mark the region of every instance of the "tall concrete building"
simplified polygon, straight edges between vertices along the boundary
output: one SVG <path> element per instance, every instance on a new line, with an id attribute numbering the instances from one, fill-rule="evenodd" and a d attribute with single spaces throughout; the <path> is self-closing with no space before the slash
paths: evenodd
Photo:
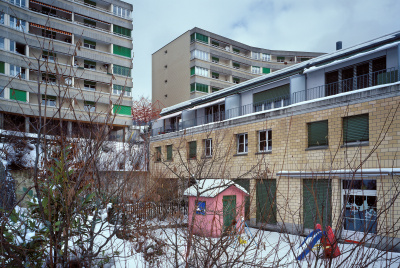
<path id="1" fill-rule="evenodd" d="M 313 52 L 286 51 L 274 50 L 253 47 L 196 27 L 186 32 L 157 51 L 152 56 L 152 96 L 153 102 L 159 100 L 167 107 L 194 98 L 240 83 L 261 75 L 276 71 L 291 65 L 308 60 L 322 54 Z"/>
<path id="2" fill-rule="evenodd" d="M 111 139 L 120 141 L 124 140 L 127 128 L 132 124 L 131 111 L 132 98 L 131 94 L 132 82 L 131 73 L 132 57 L 132 21 L 131 14 L 133 5 L 117 0 L 61 0 L 57 1 L 45 0 L 10 0 L 0 2 L 0 129 L 16 129 L 27 132 L 34 132 L 40 108 L 42 116 L 46 110 L 46 116 L 56 124 L 62 118 L 67 121 L 66 128 L 71 135 L 86 123 L 109 124 L 111 129 Z"/>

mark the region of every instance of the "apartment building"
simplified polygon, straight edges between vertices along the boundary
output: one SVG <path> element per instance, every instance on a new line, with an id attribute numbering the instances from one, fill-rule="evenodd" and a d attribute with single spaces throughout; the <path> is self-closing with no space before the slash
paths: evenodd
<path id="1" fill-rule="evenodd" d="M 308 233 L 318 223 L 332 226 L 342 238 L 354 241 L 362 241 L 390 249 L 399 250 L 400 235 L 398 186 L 400 177 L 400 110 L 400 88 L 399 75 L 400 51 L 400 31 L 352 47 L 339 50 L 218 91 L 199 98 L 189 100 L 162 110 L 160 119 L 154 123 L 150 147 L 153 157 L 150 168 L 152 173 L 170 179 L 181 178 L 230 178 L 250 191 L 250 201 L 246 208 L 250 225 L 294 233 Z"/>
<path id="2" fill-rule="evenodd" d="M 132 57 L 132 21 L 131 14 L 133 5 L 117 0 L 62 0 L 58 1 L 40 0 L 1 0 L 0 6 L 0 129 L 16 129 L 27 132 L 33 132 L 41 108 L 41 117 L 46 111 L 46 117 L 56 125 L 60 117 L 67 121 L 66 127 L 72 136 L 80 126 L 93 127 L 93 123 L 110 125 L 112 140 L 124 141 L 128 126 L 132 126 L 131 107 L 132 99 L 131 94 L 132 82 L 131 73 Z"/>
<path id="3" fill-rule="evenodd" d="M 272 50 L 253 47 L 233 40 L 196 27 L 186 32 L 157 51 L 152 56 L 152 101 L 160 100 L 167 108 L 178 103 L 214 92 L 248 80 L 313 58 L 323 54 L 312 52 L 286 51 Z"/>

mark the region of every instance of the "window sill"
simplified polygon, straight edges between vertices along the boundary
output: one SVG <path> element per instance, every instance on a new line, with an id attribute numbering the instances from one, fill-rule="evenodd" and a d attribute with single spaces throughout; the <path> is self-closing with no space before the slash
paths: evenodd
<path id="1" fill-rule="evenodd" d="M 256 152 L 255 155 L 271 154 L 272 154 L 272 151 L 266 151 L 262 152 Z"/>
<path id="2" fill-rule="evenodd" d="M 359 142 L 356 142 L 346 143 L 342 145 L 341 144 L 341 148 L 356 147 L 365 146 L 369 146 L 369 141 L 363 141 Z"/>
<path id="3" fill-rule="evenodd" d="M 213 157 L 211 156 L 203 156 L 202 159 L 211 159 Z"/>
<path id="4" fill-rule="evenodd" d="M 247 151 L 246 153 L 239 153 L 232 155 L 235 156 L 247 156 L 248 155 Z"/>
<path id="5" fill-rule="evenodd" d="M 322 146 L 313 146 L 305 149 L 305 151 L 320 150 L 324 150 L 329 148 L 329 147 L 328 145 L 324 145 Z"/>

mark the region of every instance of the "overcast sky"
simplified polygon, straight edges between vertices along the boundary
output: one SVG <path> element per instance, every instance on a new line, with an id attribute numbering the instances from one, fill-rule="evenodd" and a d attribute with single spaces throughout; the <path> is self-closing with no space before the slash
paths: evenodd
<path id="1" fill-rule="evenodd" d="M 395 31 L 400 30 L 400 0 L 228 0 L 203 0 L 199 1 L 183 0 L 124 0 L 133 4 L 133 49 L 134 53 L 133 66 L 133 90 L 135 99 L 141 96 L 151 97 L 151 55 L 160 48 L 193 27 L 198 27 L 226 37 L 252 46 L 270 49 L 324 52 L 334 52 L 336 41 L 342 41 L 344 48 L 358 44 Z"/>

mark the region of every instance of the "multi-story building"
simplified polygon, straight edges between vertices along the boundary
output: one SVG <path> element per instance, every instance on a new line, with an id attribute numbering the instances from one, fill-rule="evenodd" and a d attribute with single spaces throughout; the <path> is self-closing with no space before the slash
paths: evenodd
<path id="1" fill-rule="evenodd" d="M 193 28 L 175 39 L 157 51 L 152 56 L 152 96 L 153 102 L 159 100 L 167 107 L 191 99 L 243 82 L 258 76 L 279 70 L 291 65 L 311 59 L 323 53 L 272 50 L 253 47 L 216 34 L 197 28 Z"/>
<path id="2" fill-rule="evenodd" d="M 62 0 L 58 1 L 40 0 L 1 0 L 0 8 L 0 129 L 17 129 L 28 132 L 33 131 L 41 107 L 41 116 L 46 110 L 46 117 L 57 123 L 57 117 L 65 119 L 68 132 L 72 135 L 78 127 L 90 123 L 107 124 L 111 126 L 111 138 L 115 140 L 124 140 L 126 129 L 132 124 L 131 109 L 132 99 L 131 95 L 132 81 L 131 76 L 132 56 L 132 5 L 119 0 Z"/>
<path id="3" fill-rule="evenodd" d="M 400 52 L 400 31 L 352 47 L 339 50 L 286 68 L 165 109 L 154 125 L 150 146 L 153 157 L 150 168 L 151 172 L 169 179 L 179 178 L 180 182 L 194 178 L 229 178 L 235 180 L 250 192 L 250 204 L 247 208 L 251 225 L 298 233 L 306 232 L 314 228 L 315 223 L 332 226 L 341 236 L 353 241 L 359 240 L 399 249 L 400 225 L 398 220 L 400 211 L 399 187 L 400 171 L 400 84 L 399 74 Z"/>

